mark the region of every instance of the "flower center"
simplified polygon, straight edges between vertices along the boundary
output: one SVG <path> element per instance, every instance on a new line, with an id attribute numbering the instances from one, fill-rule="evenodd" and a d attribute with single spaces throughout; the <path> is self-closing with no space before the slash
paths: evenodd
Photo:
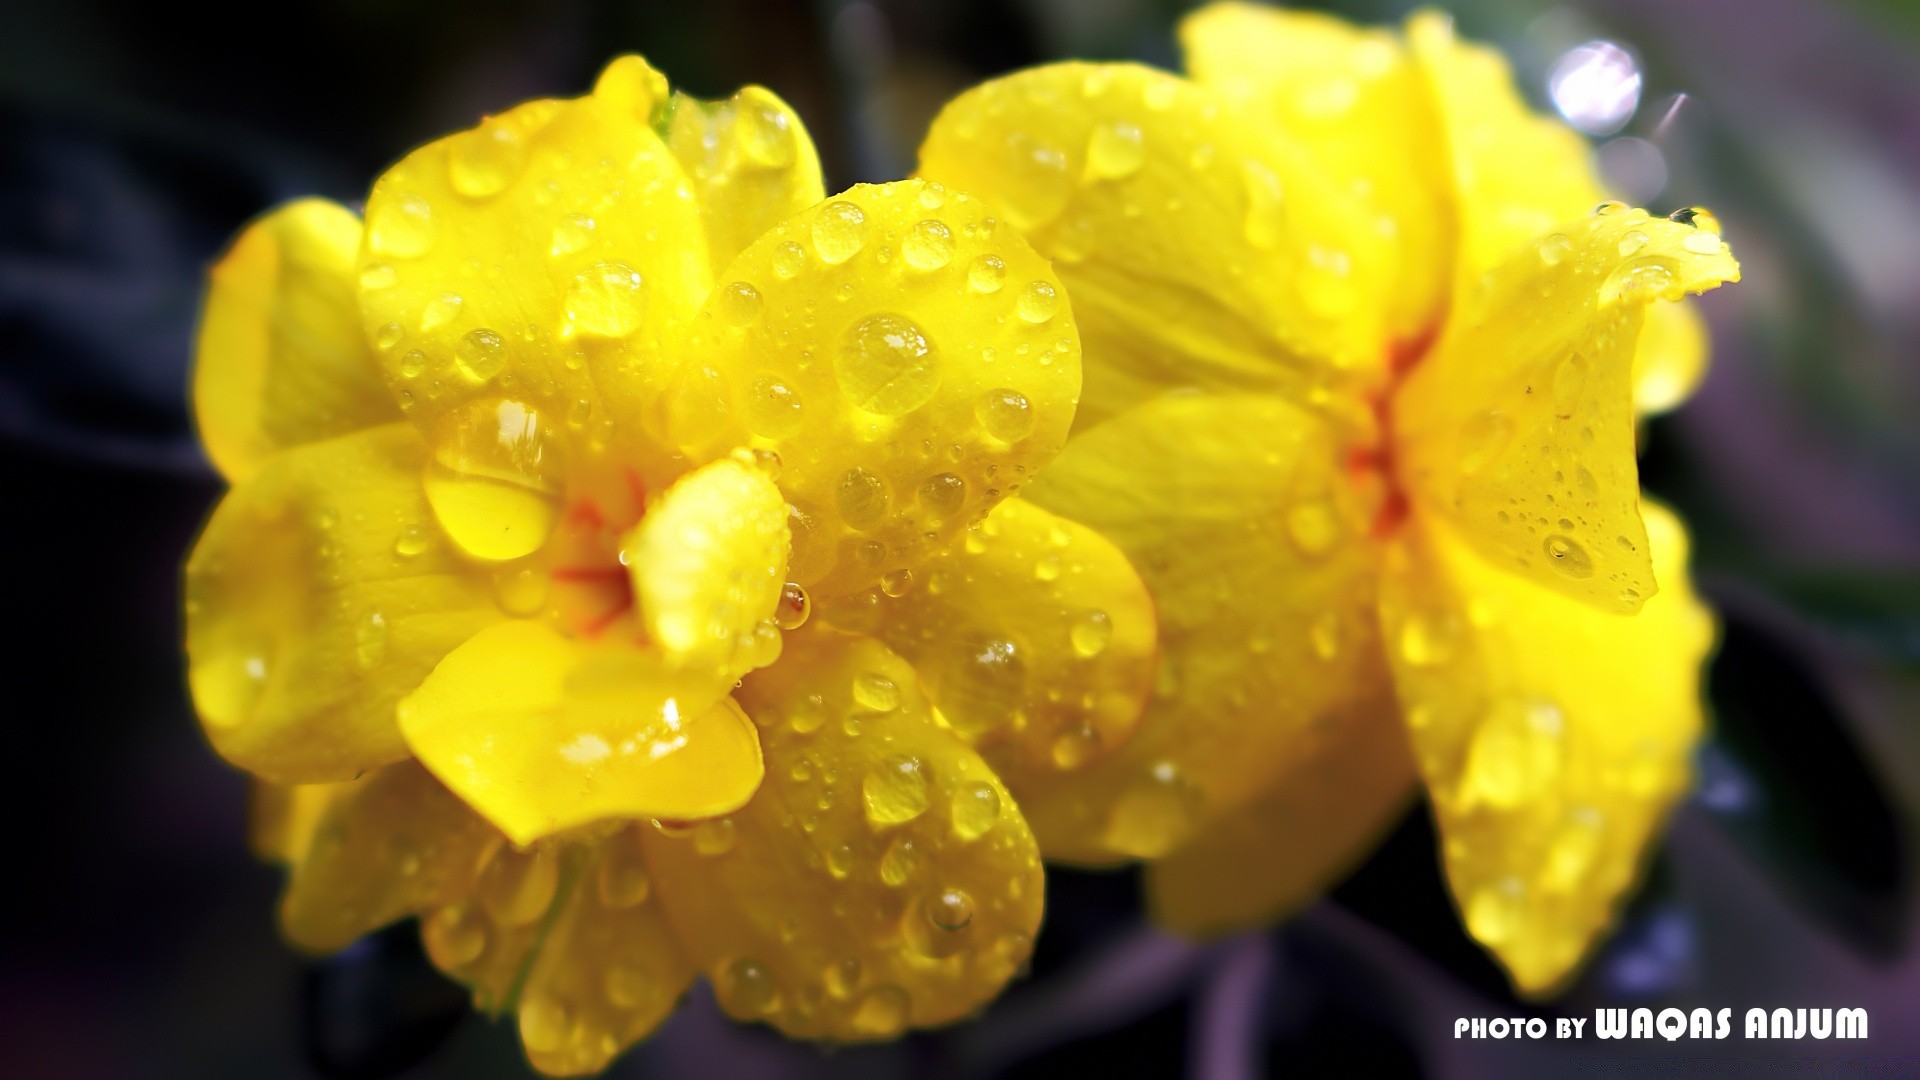
<path id="1" fill-rule="evenodd" d="M 1373 539 L 1382 540 L 1392 535 L 1403 525 L 1411 509 L 1407 489 L 1397 467 L 1394 431 L 1394 403 L 1408 376 L 1429 353 L 1438 333 L 1439 323 L 1437 318 L 1416 335 L 1389 343 L 1386 360 L 1387 378 L 1366 400 L 1375 418 L 1375 440 L 1372 444 L 1355 446 L 1348 451 L 1346 466 L 1350 478 L 1357 484 L 1379 484 L 1384 491 L 1370 529 Z"/>
<path id="2" fill-rule="evenodd" d="M 617 626 L 631 624 L 631 633 L 643 644 L 646 636 L 633 617 L 637 614 L 632 578 L 621 556 L 621 540 L 645 514 L 646 484 L 631 468 L 619 470 L 617 482 L 605 482 L 606 478 L 586 477 L 572 486 L 560 520 L 543 552 L 551 585 L 549 608 L 562 628 L 580 638 L 599 638 Z"/>

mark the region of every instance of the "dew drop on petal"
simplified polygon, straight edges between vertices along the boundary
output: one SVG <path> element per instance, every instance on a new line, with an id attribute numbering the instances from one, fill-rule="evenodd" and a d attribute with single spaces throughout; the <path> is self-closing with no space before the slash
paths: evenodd
<path id="1" fill-rule="evenodd" d="M 862 780 L 863 803 L 868 821 L 877 828 L 913 820 L 926 811 L 930 802 L 930 778 L 927 767 L 920 759 L 910 756 L 897 756 L 889 758 L 870 769 Z"/>
<path id="2" fill-rule="evenodd" d="M 844 396 L 855 406 L 883 416 L 898 416 L 914 410 L 933 398 L 942 380 L 941 356 L 936 345 L 918 324 L 899 314 L 879 313 L 864 317 L 843 333 L 835 360 L 835 373 Z"/>
<path id="3" fill-rule="evenodd" d="M 821 260 L 830 265 L 837 265 L 845 262 L 859 252 L 865 244 L 867 227 L 864 212 L 851 202 L 840 200 L 826 205 L 813 223 L 811 230 L 815 251 Z"/>

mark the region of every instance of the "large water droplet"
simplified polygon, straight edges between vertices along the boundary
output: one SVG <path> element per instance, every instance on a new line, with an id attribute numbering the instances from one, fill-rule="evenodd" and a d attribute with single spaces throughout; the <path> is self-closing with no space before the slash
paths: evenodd
<path id="1" fill-rule="evenodd" d="M 373 252 L 381 256 L 397 258 L 413 258 L 424 254 L 432 245 L 437 227 L 431 205 L 426 199 L 418 195 L 408 194 L 376 199 L 368 225 L 368 245 Z"/>
<path id="2" fill-rule="evenodd" d="M 865 244 L 867 226 L 864 212 L 852 202 L 841 200 L 826 205 L 813 223 L 811 230 L 815 251 L 821 260 L 830 265 L 837 265 L 845 262 L 859 252 Z"/>
<path id="3" fill-rule="evenodd" d="M 1013 720 L 1025 698 L 1028 669 L 1015 643 L 1002 637 L 956 637 L 930 673 L 932 694 L 948 724 L 964 736 L 974 738 Z"/>
<path id="4" fill-rule="evenodd" d="M 453 139 L 448 151 L 449 182 L 457 192 L 470 198 L 483 199 L 496 195 L 518 178 L 525 165 L 525 145 L 517 130 L 505 123 L 486 122 L 479 127 Z"/>
<path id="5" fill-rule="evenodd" d="M 993 785 L 983 781 L 970 781 L 957 786 L 952 793 L 950 812 L 953 833 L 964 842 L 970 842 L 979 838 L 994 828 L 1001 814 L 1001 799 Z"/>
<path id="6" fill-rule="evenodd" d="M 877 672 L 864 672 L 854 677 L 852 695 L 855 701 L 866 709 L 883 713 L 896 709 L 900 703 L 900 693 L 897 684 L 889 678 Z"/>
<path id="7" fill-rule="evenodd" d="M 811 612 L 811 600 L 806 590 L 795 582 L 788 582 L 783 585 L 782 593 L 775 610 L 775 621 L 780 630 L 789 631 L 798 629 L 807 622 Z"/>
<path id="8" fill-rule="evenodd" d="M 435 431 L 424 476 L 425 493 L 445 535 L 469 554 L 494 562 L 519 558 L 541 547 L 557 521 L 566 474 L 562 443 L 552 438 L 539 413 L 519 401 L 504 400 L 475 402 L 446 416 Z"/>
<path id="9" fill-rule="evenodd" d="M 1145 160 L 1144 138 L 1140 128 L 1132 123 L 1116 122 L 1101 125 L 1095 128 L 1089 140 L 1087 166 L 1088 174 L 1097 179 L 1117 180 L 1130 176 L 1141 168 Z"/>
<path id="10" fill-rule="evenodd" d="M 563 216 L 556 224 L 550 238 L 549 255 L 556 258 L 572 255 L 584 250 L 593 243 L 597 224 L 593 218 L 584 214 L 572 213 Z"/>
<path id="11" fill-rule="evenodd" d="M 466 378 L 476 383 L 484 383 L 499 373 L 507 359 L 502 335 L 491 329 L 482 327 L 471 330 L 461 338 L 455 349 L 456 366 Z"/>
<path id="12" fill-rule="evenodd" d="M 886 515 L 890 500 L 884 480 L 862 468 L 854 467 L 843 474 L 835 492 L 836 505 L 843 520 L 854 529 L 864 530 L 875 525 Z"/>
<path id="13" fill-rule="evenodd" d="M 1082 658 L 1092 658 L 1103 652 L 1112 638 L 1113 628 L 1111 617 L 1104 611 L 1096 610 L 1083 613 L 1075 619 L 1070 630 L 1070 642 L 1076 654 Z"/>
<path id="14" fill-rule="evenodd" d="M 794 131 L 790 118 L 771 103 L 763 100 L 742 100 L 739 105 L 732 136 L 744 159 L 760 168 L 779 169 L 792 165 L 796 155 Z"/>
<path id="15" fill-rule="evenodd" d="M 1000 388 L 987 391 L 976 400 L 975 415 L 990 436 L 998 440 L 1010 443 L 1026 437 L 1032 431 L 1035 421 L 1034 412 L 1027 397 L 1015 390 Z"/>
<path id="16" fill-rule="evenodd" d="M 1564 750 L 1562 735 L 1563 719 L 1559 708 L 1549 701 L 1504 699 L 1481 719 L 1473 738 L 1462 775 L 1460 797 L 1468 806 L 1483 804 L 1506 810 L 1518 806 L 1551 788 L 1559 779 Z"/>
<path id="17" fill-rule="evenodd" d="M 902 253 L 908 264 L 916 269 L 924 271 L 936 270 L 947 266 L 954 253 L 955 244 L 950 227 L 938 220 L 924 220 L 917 223 L 902 243 Z"/>
<path id="18" fill-rule="evenodd" d="M 625 337 L 638 328 L 644 316 L 643 278 L 638 272 L 621 262 L 601 262 L 576 275 L 569 287 L 564 300 L 564 326 L 569 335 L 586 335 L 614 339 Z"/>
<path id="19" fill-rule="evenodd" d="M 1036 280 L 1028 284 L 1022 291 L 1016 303 L 1017 312 L 1024 321 L 1036 324 L 1044 323 L 1053 318 L 1058 308 L 1058 292 L 1050 282 Z"/>
<path id="20" fill-rule="evenodd" d="M 1559 573 L 1576 580 L 1590 578 L 1595 570 L 1590 556 L 1582 546 L 1571 538 L 1560 534 L 1547 537 L 1543 544 L 1543 549 L 1549 558 L 1549 565 Z"/>
<path id="21" fill-rule="evenodd" d="M 900 1033 L 906 1025 L 910 1008 L 910 1000 L 906 991 L 897 985 L 881 984 L 871 988 L 862 995 L 850 1018 L 851 1027 L 861 1036 L 875 1039 L 892 1037 Z"/>
<path id="22" fill-rule="evenodd" d="M 778 989 L 771 971 L 759 961 L 745 957 L 737 957 L 726 966 L 717 982 L 716 993 L 724 1009 L 736 1017 L 751 1019 L 769 1015 L 778 1004 Z"/>
<path id="23" fill-rule="evenodd" d="M 457 904 L 439 908 L 421 922 L 422 943 L 435 965 L 445 971 L 456 970 L 474 961 L 485 951 L 488 935 L 486 920 L 477 908 L 469 904 Z"/>
<path id="24" fill-rule="evenodd" d="M 977 293 L 986 294 L 996 293 L 1002 288 L 1006 274 L 1005 262 L 999 255 L 986 254 L 978 257 L 970 264 L 968 272 L 969 287 Z"/>
<path id="25" fill-rule="evenodd" d="M 1187 834 L 1198 799 L 1198 789 L 1170 762 L 1162 761 L 1151 767 L 1147 775 L 1126 788 L 1110 812 L 1106 837 L 1109 845 L 1121 852 L 1140 858 L 1157 858 L 1172 849 Z"/>
<path id="26" fill-rule="evenodd" d="M 965 502 L 966 486 L 962 478 L 952 473 L 940 473 L 927 478 L 917 489 L 917 498 L 920 504 L 936 517 L 943 519 L 951 517 L 961 509 Z"/>
<path id="27" fill-rule="evenodd" d="M 939 388 L 942 376 L 940 353 L 936 346 L 919 325 L 902 315 L 881 312 L 862 319 L 843 333 L 835 361 L 835 373 L 846 400 L 860 408 L 885 416 L 896 416 L 912 411 L 930 400 Z"/>
<path id="28" fill-rule="evenodd" d="M 876 827 L 898 824 L 916 818 L 927 810 L 930 800 L 930 776 L 926 765 L 920 759 L 910 756 L 894 756 L 868 770 L 862 781 L 862 794 L 867 820 Z"/>
<path id="29" fill-rule="evenodd" d="M 495 855 L 483 871 L 476 887 L 483 905 L 495 921 L 506 928 L 529 925 L 545 914 L 556 893 L 558 884 L 559 859 L 550 852 L 525 855 L 504 851 Z"/>

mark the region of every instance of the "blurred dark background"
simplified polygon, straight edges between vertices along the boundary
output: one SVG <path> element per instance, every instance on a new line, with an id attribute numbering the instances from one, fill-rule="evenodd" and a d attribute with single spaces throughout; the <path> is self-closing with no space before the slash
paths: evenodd
<path id="1" fill-rule="evenodd" d="M 1658 210 L 1704 202 L 1716 209 L 1747 270 L 1744 283 L 1706 297 L 1716 364 L 1692 405 L 1649 426 L 1644 481 L 1694 525 L 1696 575 L 1726 624 L 1710 683 L 1716 730 L 1699 757 L 1700 786 L 1679 814 L 1622 926 L 1574 989 L 1542 1013 L 1584 1015 L 1600 1004 L 1735 1007 L 1736 1037 L 1723 1043 L 1476 1043 L 1451 1039 L 1454 1017 L 1521 1014 L 1499 974 L 1462 932 L 1443 889 L 1424 807 L 1325 902 L 1276 932 L 1194 947 L 1145 928 L 1131 875 L 1055 873 L 1033 970 L 978 1022 L 876 1048 L 823 1051 L 723 1021 L 703 990 L 614 1076 L 1042 1076 L 1097 1068 L 1124 1075 L 1536 1075 L 1588 1064 L 1662 1068 L 1787 1063 L 1920 1072 L 1914 864 L 1920 790 L 1920 6 L 1905 0 L 1459 1 L 1461 32 L 1507 50 L 1528 93 L 1595 132 L 1602 168 L 1621 191 Z M 582 93 L 609 56 L 641 50 L 681 86 L 711 97 L 759 81 L 794 103 L 820 144 L 831 188 L 903 175 L 938 103 L 979 78 L 1053 57 L 1134 58 L 1174 67 L 1171 0 L 1009 0 L 400 4 L 293 0 L 214 18 L 159 4 L 0 4 L 0 555 L 12 628 L 1 660 L 12 885 L 0 891 L 0 1075 L 15 1077 L 525 1076 L 512 1026 L 473 1016 L 401 927 L 324 962 L 304 959 L 279 942 L 271 920 L 280 874 L 245 854 L 243 781 L 206 749 L 186 705 L 179 652 L 178 563 L 220 486 L 194 444 L 185 409 L 186 364 L 204 267 L 243 221 L 276 201 L 311 192 L 353 202 L 381 169 L 414 145 L 528 97 Z M 1874 1024 L 1868 1043 L 1748 1043 L 1737 1038 L 1738 1012 L 1750 1006 L 1866 1006 Z M 1359 20 L 1398 20 L 1407 4 L 1364 0 L 1338 8 Z"/>

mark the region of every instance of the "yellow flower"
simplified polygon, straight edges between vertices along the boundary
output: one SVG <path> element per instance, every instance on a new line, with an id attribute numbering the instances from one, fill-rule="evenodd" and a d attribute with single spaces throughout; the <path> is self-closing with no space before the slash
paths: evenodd
<path id="1" fill-rule="evenodd" d="M 1155 700 L 1129 745 L 1044 791 L 1013 787 L 1048 857 L 1081 864 L 1151 859 L 1150 900 L 1161 921 L 1192 933 L 1216 932 L 1288 914 L 1354 863 L 1423 779 L 1443 837 L 1445 869 L 1468 928 L 1530 994 L 1561 984 L 1608 921 L 1666 810 L 1689 781 L 1689 753 L 1701 728 L 1700 670 L 1715 628 L 1685 577 L 1686 534 L 1671 512 L 1640 501 L 1635 462 L 1635 412 L 1674 404 L 1700 375 L 1704 342 L 1694 316 L 1674 302 L 1739 275 L 1705 211 L 1661 219 L 1601 199 L 1581 139 L 1523 106 L 1498 55 L 1455 41 L 1443 16 L 1415 15 L 1403 37 L 1322 16 L 1223 3 L 1196 12 L 1182 26 L 1189 78 L 1125 64 L 1062 64 L 1019 73 L 972 90 L 945 108 L 922 149 L 921 172 L 991 200 L 1055 265 L 1072 293 L 1090 364 L 1079 432 L 1028 497 L 1115 540 L 1143 572 L 1158 608 L 1163 655 Z"/>
<path id="2" fill-rule="evenodd" d="M 1049 265 L 970 196 L 924 181 L 858 187 L 826 202 L 812 142 L 786 104 L 759 87 L 711 104 L 668 92 L 664 78 L 632 56 L 612 63 L 587 98 L 531 102 L 413 152 L 379 179 L 361 218 L 327 201 L 293 202 L 249 226 L 214 270 L 198 344 L 194 404 L 208 452 L 231 484 L 187 564 L 187 646 L 192 697 L 215 748 L 260 779 L 256 845 L 292 866 L 282 925 L 305 948 L 335 949 L 377 925 L 418 914 L 430 957 L 490 1010 L 514 1010 L 529 1058 L 548 1073 L 592 1072 L 659 1023 L 697 972 L 710 977 L 727 1011 L 810 1039 L 867 1040 L 966 1016 L 1025 962 L 1042 908 L 1036 841 L 996 770 L 1036 777 L 1062 737 L 1095 751 L 1123 742 L 1145 704 L 1155 644 L 1150 601 L 1123 555 L 1092 532 L 1011 497 L 1064 442 L 1080 386 L 1078 333 Z"/>

